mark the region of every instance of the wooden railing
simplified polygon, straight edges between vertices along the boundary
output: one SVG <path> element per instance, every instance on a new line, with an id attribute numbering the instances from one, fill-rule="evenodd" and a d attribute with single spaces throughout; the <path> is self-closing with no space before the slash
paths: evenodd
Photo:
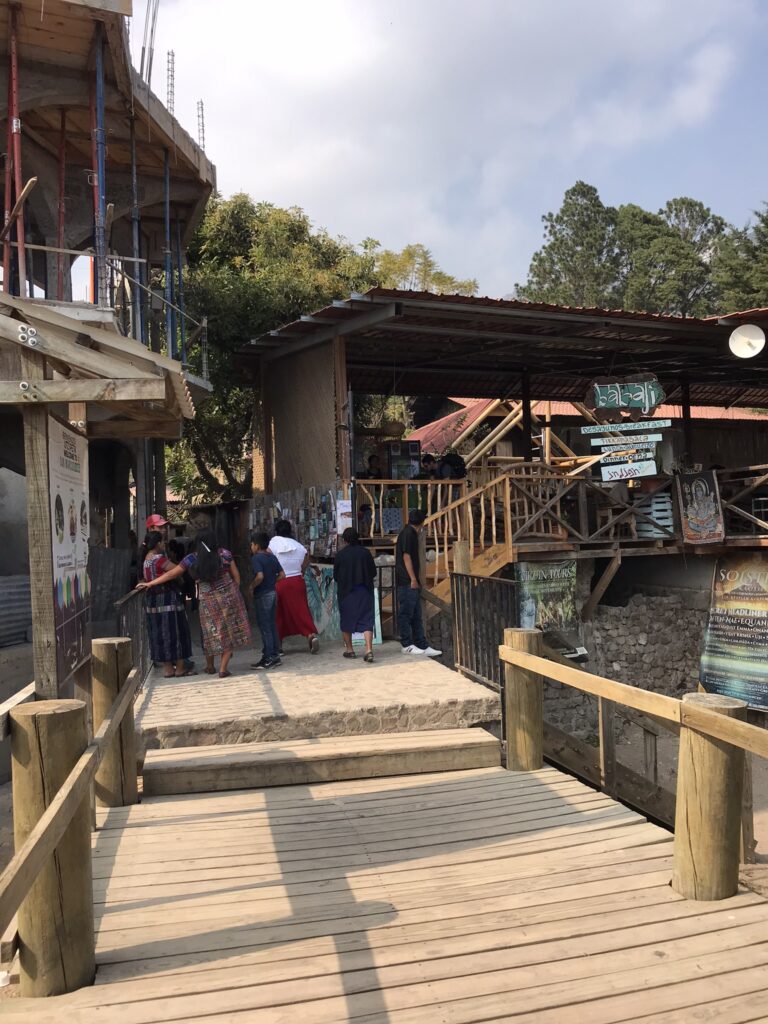
<path id="1" fill-rule="evenodd" d="M 95 955 L 90 834 L 91 823 L 90 794 L 94 785 L 97 802 L 108 807 L 137 802 L 136 751 L 132 704 L 140 679 L 138 670 L 131 667 L 131 641 L 125 638 L 92 641 L 93 740 L 88 742 L 86 704 L 77 700 L 32 701 L 28 688 L 0 706 L 0 729 L 11 738 L 15 855 L 0 877 L 0 932 L 7 933 L 17 912 L 21 996 L 44 996 L 64 993 L 92 982 L 95 971 Z"/>
<path id="2" fill-rule="evenodd" d="M 543 678 L 554 680 L 611 703 L 671 724 L 680 734 L 672 887 L 685 898 L 716 901 L 734 895 L 738 887 L 744 778 L 745 751 L 768 758 L 768 732 L 744 721 L 748 707 L 744 701 L 702 693 L 689 694 L 680 700 L 585 672 L 543 656 L 542 634 L 536 630 L 507 629 L 498 655 L 505 664 L 505 733 L 508 769 L 528 772 L 542 767 L 544 746 Z"/>
<path id="3" fill-rule="evenodd" d="M 114 603 L 117 614 L 118 636 L 129 638 L 132 642 L 132 663 L 139 673 L 139 690 L 144 686 L 153 668 L 146 617 L 146 591 L 133 589 Z"/>

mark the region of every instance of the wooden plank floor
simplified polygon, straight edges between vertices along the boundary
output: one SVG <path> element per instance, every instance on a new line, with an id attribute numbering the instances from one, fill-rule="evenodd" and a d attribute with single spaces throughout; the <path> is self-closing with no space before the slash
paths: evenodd
<path id="1" fill-rule="evenodd" d="M 37 1024 L 145 1024 L 190 1020 L 203 1024 L 327 1024 L 351 1020 L 374 1024 L 448 1024 L 492 1020 L 542 1024 L 699 1021 L 742 1022 L 768 1018 L 768 902 L 748 891 L 715 905 L 685 902 L 670 890 L 671 837 L 637 815 L 553 769 L 525 775 L 491 769 L 149 800 L 139 806 L 105 813 L 93 847 L 99 971 L 95 987 L 46 1002 L 6 1001 L 1 1012 Z"/>

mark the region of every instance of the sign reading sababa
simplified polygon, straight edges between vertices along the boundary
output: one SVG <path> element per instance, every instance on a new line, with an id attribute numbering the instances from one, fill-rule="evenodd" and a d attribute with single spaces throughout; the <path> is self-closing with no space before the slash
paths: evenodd
<path id="1" fill-rule="evenodd" d="M 706 691 L 744 700 L 752 707 L 768 711 L 768 563 L 760 554 L 754 555 L 731 555 L 718 560 L 715 571 L 710 610 L 700 668 L 700 681 Z"/>
<path id="2" fill-rule="evenodd" d="M 617 379 L 605 378 L 596 379 L 588 389 L 584 404 L 594 415 L 599 422 L 610 423 L 617 423 L 626 418 L 637 421 L 648 417 L 665 400 L 665 392 L 654 374 L 637 374 L 630 377 Z"/>

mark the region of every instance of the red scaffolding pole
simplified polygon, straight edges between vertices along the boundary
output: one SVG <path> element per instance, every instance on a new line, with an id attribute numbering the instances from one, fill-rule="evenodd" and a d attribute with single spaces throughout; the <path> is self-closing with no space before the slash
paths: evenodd
<path id="1" fill-rule="evenodd" d="M 21 123 L 19 115 L 18 82 L 17 16 L 17 8 L 11 5 L 10 10 L 10 81 L 9 116 L 13 145 L 13 171 L 15 195 L 18 200 L 23 190 L 21 151 Z M 23 298 L 26 294 L 26 267 L 25 238 L 23 212 L 20 211 L 16 219 L 18 254 L 19 293 Z"/>
<path id="2" fill-rule="evenodd" d="M 62 108 L 60 116 L 59 161 L 58 206 L 58 220 L 57 247 L 62 250 L 65 246 L 65 188 L 66 166 L 66 110 Z M 57 297 L 60 301 L 64 299 L 64 268 L 65 254 L 59 253 L 57 257 Z"/>

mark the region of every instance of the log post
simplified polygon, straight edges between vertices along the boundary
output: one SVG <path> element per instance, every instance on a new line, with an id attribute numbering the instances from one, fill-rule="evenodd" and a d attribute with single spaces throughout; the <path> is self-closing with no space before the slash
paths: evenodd
<path id="1" fill-rule="evenodd" d="M 469 544 L 468 540 L 455 541 L 453 547 L 453 572 L 457 573 L 466 574 L 470 574 L 470 563 Z"/>
<path id="2" fill-rule="evenodd" d="M 683 725 L 680 736 L 672 889 L 687 899 L 712 901 L 732 897 L 738 889 L 744 751 L 723 741 L 705 735 Z M 714 694 L 692 693 L 683 696 L 683 702 L 736 718 L 746 719 L 747 704 L 743 701 Z"/>
<path id="3" fill-rule="evenodd" d="M 41 997 L 63 994 L 92 983 L 95 973 L 95 955 L 90 818 L 89 802 L 86 797 L 82 802 L 58 845 L 30 888 L 19 910 L 20 992 L 22 997 Z M 81 700 L 49 700 L 20 705 L 11 712 L 12 787 L 15 849 L 19 850 L 63 784 L 87 745 L 86 707 Z"/>
<path id="4" fill-rule="evenodd" d="M 123 806 L 138 803 L 136 763 L 136 743 L 133 710 L 132 706 L 127 709 L 118 731 L 104 756 L 95 776 L 95 790 L 97 805 L 105 807 Z M 98 730 L 125 683 L 132 666 L 132 644 L 130 638 L 105 638 L 92 641 L 92 682 L 94 731 Z"/>
<path id="5" fill-rule="evenodd" d="M 505 718 L 507 769 L 515 771 L 534 771 L 543 768 L 543 680 L 541 676 L 505 662 Z M 504 632 L 504 645 L 541 657 L 543 650 L 542 634 L 537 630 L 506 628 Z"/>

